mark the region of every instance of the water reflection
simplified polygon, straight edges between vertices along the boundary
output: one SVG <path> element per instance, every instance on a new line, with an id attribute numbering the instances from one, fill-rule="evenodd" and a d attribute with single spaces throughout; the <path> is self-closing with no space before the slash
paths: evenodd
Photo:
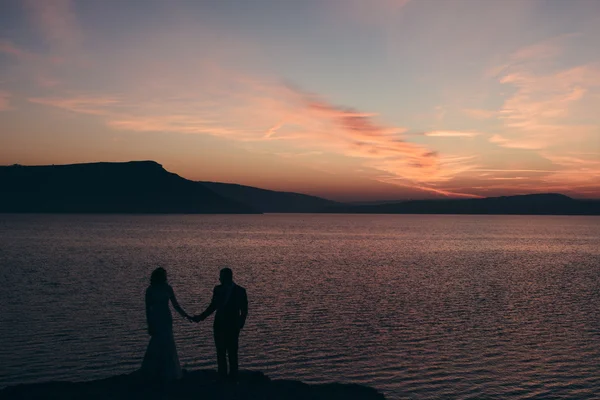
<path id="1" fill-rule="evenodd" d="M 599 395 L 599 305 L 600 219 L 596 217 L 300 215 L 231 216 L 55 216 L 3 215 L 0 219 L 0 278 L 6 285 L 0 293 L 0 333 L 4 344 L 0 350 L 0 363 L 8 374 L 0 375 L 0 385 L 55 379 L 94 379 L 139 368 L 147 342 L 143 297 L 149 272 L 157 266 L 166 266 L 179 300 L 190 313 L 202 311 L 210 299 L 215 279 L 222 265 L 233 265 L 238 283 L 247 288 L 253 306 L 239 350 L 243 368 L 258 368 L 273 377 L 301 379 L 311 382 L 338 381 L 364 383 L 381 389 L 390 397 L 520 398 L 525 396 L 591 398 Z M 188 368 L 216 368 L 211 325 L 197 325 L 176 319 L 173 324 L 181 363 Z"/>

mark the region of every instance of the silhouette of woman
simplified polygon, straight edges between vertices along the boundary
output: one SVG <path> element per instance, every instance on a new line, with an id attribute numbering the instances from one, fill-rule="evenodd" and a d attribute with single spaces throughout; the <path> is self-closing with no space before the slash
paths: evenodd
<path id="1" fill-rule="evenodd" d="M 170 381 L 181 377 L 181 370 L 174 339 L 172 327 L 172 317 L 169 305 L 169 300 L 177 312 L 186 319 L 191 317 L 179 306 L 172 287 L 167 283 L 167 274 L 165 269 L 157 268 L 151 273 L 150 285 L 145 292 L 146 314 L 149 334 L 151 338 L 144 357 L 141 370 L 146 377 L 163 381 Z"/>

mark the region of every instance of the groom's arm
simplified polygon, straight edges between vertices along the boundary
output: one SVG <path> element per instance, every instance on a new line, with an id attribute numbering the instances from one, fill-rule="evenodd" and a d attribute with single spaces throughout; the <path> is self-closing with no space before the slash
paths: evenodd
<path id="1" fill-rule="evenodd" d="M 205 319 L 213 313 L 217 308 L 217 287 L 215 287 L 213 291 L 213 294 L 212 299 L 210 304 L 205 311 L 198 316 L 198 319 L 201 321 Z"/>

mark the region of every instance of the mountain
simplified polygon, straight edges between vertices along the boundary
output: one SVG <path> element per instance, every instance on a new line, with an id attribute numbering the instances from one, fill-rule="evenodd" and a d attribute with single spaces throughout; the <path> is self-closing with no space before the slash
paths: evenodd
<path id="1" fill-rule="evenodd" d="M 305 213 L 318 212 L 328 207 L 342 206 L 341 203 L 336 202 L 318 197 L 302 194 L 290 192 L 281 192 L 234 184 L 211 182 L 199 182 L 220 195 L 239 202 L 243 202 L 249 205 L 253 208 L 262 212 L 279 213 Z"/>
<path id="2" fill-rule="evenodd" d="M 17 165 L 0 167 L 0 212 L 87 213 L 260 213 L 251 207 L 240 202 L 223 197 L 204 186 L 167 171 L 158 163 L 151 161 L 134 161 L 121 163 L 96 163 L 49 166 L 23 166 Z"/>
<path id="3" fill-rule="evenodd" d="M 91 213 L 231 213 L 294 212 L 410 214 L 517 214 L 564 215 L 600 215 L 600 200 L 578 200 L 559 194 L 538 194 L 469 199 L 419 200 L 392 203 L 355 205 L 339 203 L 318 197 L 295 193 L 274 191 L 234 184 L 190 181 L 167 171 L 159 164 L 153 161 L 133 161 L 121 163 L 96 163 L 49 166 L 0 166 L 0 212 Z"/>
<path id="4" fill-rule="evenodd" d="M 419 200 L 373 205 L 345 205 L 327 208 L 321 211 L 327 213 L 369 213 L 392 214 L 498 214 L 533 215 L 600 215 L 600 200 L 577 200 L 561 194 L 549 194 L 537 194 L 470 199 L 424 200 Z"/>

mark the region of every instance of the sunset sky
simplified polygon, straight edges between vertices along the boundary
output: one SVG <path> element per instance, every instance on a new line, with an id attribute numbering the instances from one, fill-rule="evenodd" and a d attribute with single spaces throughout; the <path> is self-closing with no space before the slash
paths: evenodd
<path id="1" fill-rule="evenodd" d="M 0 0 L 0 164 L 60 164 L 102 161 L 154 160 L 187 179 L 241 183 L 271 189 L 303 192 L 338 200 L 380 200 L 441 197 L 471 197 L 556 191 L 580 198 L 600 198 L 600 0 L 409 0 Z"/>

